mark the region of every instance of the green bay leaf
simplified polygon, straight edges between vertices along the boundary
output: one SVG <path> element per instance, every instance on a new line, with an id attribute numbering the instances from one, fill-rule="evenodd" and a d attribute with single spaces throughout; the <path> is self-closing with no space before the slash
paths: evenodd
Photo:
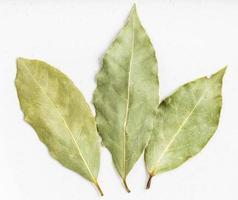
<path id="1" fill-rule="evenodd" d="M 139 158 L 148 142 L 151 133 L 153 128 L 153 124 L 155 117 L 155 113 L 159 100 L 158 89 L 159 85 L 158 76 L 157 62 L 154 49 L 149 38 L 141 24 L 137 14 L 136 8 L 134 5 L 125 25 L 121 30 L 112 44 L 106 52 L 103 59 L 103 65 L 97 76 L 97 87 L 94 94 L 94 103 L 96 110 L 96 119 L 98 130 L 102 137 L 103 143 L 111 152 L 114 164 L 120 176 L 121 176 L 126 189 L 129 192 L 126 181 L 126 177 L 135 163 Z"/>
<path id="2" fill-rule="evenodd" d="M 100 162 L 100 138 L 97 132 L 95 120 L 86 101 L 80 92 L 69 78 L 60 71 L 44 62 L 37 60 L 31 60 L 20 58 L 17 61 L 17 67 L 16 86 L 21 108 L 24 114 L 24 118 L 35 130 L 39 138 L 48 148 L 50 155 L 57 160 L 64 166 L 78 173 L 88 180 L 95 184 L 102 196 L 103 195 L 97 180 Z"/>
<path id="3" fill-rule="evenodd" d="M 203 148 L 216 131 L 219 121 L 220 113 L 222 105 L 222 82 L 226 67 L 209 77 L 204 77 L 188 83 L 180 87 L 175 93 L 163 100 L 158 109 L 153 133 L 152 134 L 148 145 L 145 151 L 145 159 L 147 170 L 149 174 L 149 179 L 147 184 L 147 188 L 150 188 L 151 178 L 156 175 L 176 168 L 195 155 L 203 149 Z"/>

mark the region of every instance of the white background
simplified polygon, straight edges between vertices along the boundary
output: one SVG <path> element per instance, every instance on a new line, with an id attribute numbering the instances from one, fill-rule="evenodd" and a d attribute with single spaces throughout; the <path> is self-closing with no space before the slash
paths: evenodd
<path id="1" fill-rule="evenodd" d="M 95 75 L 99 69 L 101 57 L 119 30 L 123 25 L 133 3 L 132 1 L 105 0 L 98 1 L 66 0 L 20 1 L 0 0 L 0 148 L 0 200 L 61 200 L 100 199 L 99 195 L 91 184 L 75 173 L 63 167 L 50 157 L 45 146 L 38 139 L 33 129 L 23 121 L 23 116 L 20 110 L 14 83 L 16 71 L 15 61 L 17 57 L 36 58 L 41 59 L 57 67 L 71 78 L 85 96 L 92 109 L 92 95 L 95 88 Z M 143 158 L 138 161 L 129 176 L 127 181 L 133 193 L 127 194 L 121 184 L 120 179 L 113 167 L 110 154 L 105 148 L 102 149 L 101 164 L 99 180 L 106 196 L 101 199 L 110 200 L 122 199 L 145 200 L 198 200 L 211 199 L 222 200 L 226 199 L 233 200 L 238 200 L 238 117 L 238 1 L 233 0 L 157 0 L 151 1 L 136 1 L 139 15 L 143 24 L 153 43 L 156 50 L 159 62 L 160 82 L 160 94 L 162 99 L 179 86 L 200 76 L 209 75 L 228 63 L 228 68 L 224 81 L 223 91 L 224 99 L 223 108 L 219 127 L 215 135 L 201 153 L 177 169 L 154 178 L 150 191 L 145 190 L 146 175 Z"/>

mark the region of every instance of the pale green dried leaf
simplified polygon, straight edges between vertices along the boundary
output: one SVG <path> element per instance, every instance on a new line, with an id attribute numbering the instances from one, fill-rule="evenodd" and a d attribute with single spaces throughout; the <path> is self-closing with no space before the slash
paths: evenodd
<path id="1" fill-rule="evenodd" d="M 149 38 L 141 24 L 137 14 L 135 6 L 134 5 L 126 23 L 110 47 L 106 52 L 103 59 L 103 65 L 97 76 L 97 87 L 94 96 L 94 104 L 96 108 L 96 119 L 98 130 L 102 137 L 103 143 L 111 152 L 114 164 L 118 172 L 122 178 L 127 190 L 126 182 L 126 178 L 131 169 L 142 153 L 149 139 L 153 126 L 153 122 L 155 118 L 155 111 L 159 101 L 158 88 L 159 84 L 158 79 L 157 61 L 154 50 Z"/>
<path id="2" fill-rule="evenodd" d="M 216 131 L 219 121 L 220 113 L 222 105 L 222 82 L 226 67 L 209 77 L 204 77 L 188 83 L 182 86 L 174 93 L 163 101 L 160 105 L 158 109 L 153 133 L 145 152 L 145 160 L 150 179 L 147 186 L 149 187 L 151 178 L 156 175 L 173 169 L 181 165 L 187 160 L 201 151 Z"/>
<path id="3" fill-rule="evenodd" d="M 17 67 L 16 86 L 21 108 L 24 114 L 24 118 L 35 130 L 40 140 L 47 146 L 51 156 L 60 162 L 64 166 L 76 172 L 95 184 L 99 188 L 97 180 L 98 173 L 100 162 L 100 139 L 97 133 L 95 120 L 83 96 L 70 79 L 60 71 L 44 62 L 37 60 L 31 60 L 20 58 L 17 61 Z"/>

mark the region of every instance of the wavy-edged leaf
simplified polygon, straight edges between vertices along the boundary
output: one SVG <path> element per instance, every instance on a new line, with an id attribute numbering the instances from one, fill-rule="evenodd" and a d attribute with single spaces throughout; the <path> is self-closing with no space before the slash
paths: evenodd
<path id="1" fill-rule="evenodd" d="M 100 162 L 100 139 L 97 133 L 95 120 L 83 96 L 73 83 L 68 77 L 58 70 L 44 62 L 37 60 L 31 60 L 20 58 L 17 61 L 17 67 L 16 86 L 21 108 L 24 114 L 24 118 L 35 130 L 40 140 L 47 146 L 51 156 L 60 162 L 64 166 L 78 173 L 88 180 L 94 183 L 102 194 L 97 179 Z"/>
<path id="2" fill-rule="evenodd" d="M 103 65 L 97 76 L 97 87 L 94 96 L 94 104 L 96 108 L 96 119 L 98 130 L 102 137 L 103 143 L 111 152 L 114 164 L 118 172 L 122 178 L 125 186 L 128 192 L 130 191 L 126 185 L 126 178 L 129 172 L 142 153 L 147 143 L 153 127 L 153 122 L 155 118 L 155 111 L 159 101 L 158 88 L 159 84 L 158 80 L 157 61 L 155 56 L 155 52 L 147 35 L 138 18 L 135 6 L 133 6 L 127 22 L 120 32 L 115 40 L 105 54 L 103 60 Z"/>
<path id="3" fill-rule="evenodd" d="M 188 83 L 179 88 L 175 93 L 165 99 L 160 105 L 158 109 L 154 130 L 145 152 L 145 160 L 148 172 L 150 176 L 147 186 L 149 189 L 151 178 L 156 175 L 171 170 L 181 165 L 188 159 L 200 152 L 215 132 L 217 128 L 219 120 L 221 107 L 222 107 L 222 96 L 221 91 L 223 78 L 226 68 L 223 68 L 209 78 L 207 76 Z"/>

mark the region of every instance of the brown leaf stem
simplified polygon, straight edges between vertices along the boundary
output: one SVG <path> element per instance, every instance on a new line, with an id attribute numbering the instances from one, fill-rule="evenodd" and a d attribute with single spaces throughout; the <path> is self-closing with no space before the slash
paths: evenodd
<path id="1" fill-rule="evenodd" d="M 95 184 L 95 185 L 97 189 L 101 196 L 104 196 L 104 194 L 101 188 L 98 183 L 97 181 Z"/>
<path id="2" fill-rule="evenodd" d="M 153 175 L 150 174 L 149 177 L 146 187 L 146 189 L 149 189 L 151 185 L 151 180 L 152 182 Z"/>
<path id="3" fill-rule="evenodd" d="M 127 184 L 126 179 L 123 179 L 123 183 L 127 192 L 130 193 L 131 192 Z"/>

